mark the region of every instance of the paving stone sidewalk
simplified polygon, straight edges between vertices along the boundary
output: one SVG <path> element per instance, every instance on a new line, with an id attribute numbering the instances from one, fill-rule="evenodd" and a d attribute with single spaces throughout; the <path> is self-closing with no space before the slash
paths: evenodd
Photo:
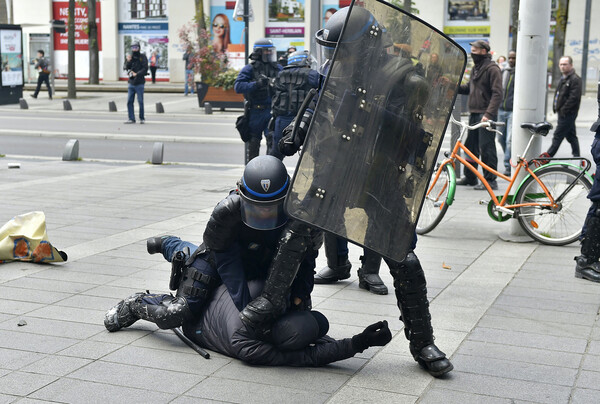
<path id="1" fill-rule="evenodd" d="M 241 175 L 242 167 L 225 169 L 202 166 L 131 164 L 103 162 L 64 162 L 57 159 L 16 159 L 0 158 L 0 224 L 18 214 L 36 210 L 45 211 L 50 241 L 70 255 L 66 264 L 43 265 L 12 263 L 0 265 L 0 403 L 54 402 L 69 403 L 141 402 L 330 403 L 366 402 L 395 403 L 600 403 L 600 285 L 574 278 L 574 257 L 579 251 L 579 246 L 549 247 L 534 243 L 515 244 L 499 240 L 498 234 L 508 229 L 509 223 L 495 223 L 487 217 L 486 208 L 477 204 L 484 192 L 460 189 L 445 221 L 429 235 L 420 237 L 417 253 L 425 268 L 437 345 L 451 357 L 456 369 L 446 378 L 436 380 L 420 369 L 410 356 L 393 294 L 378 297 L 358 288 L 359 248 L 351 248 L 352 278 L 334 285 L 316 285 L 313 305 L 330 318 L 332 337 L 349 337 L 377 320 L 387 319 L 395 335 L 391 343 L 381 349 L 372 348 L 354 358 L 321 368 L 253 367 L 215 353 L 207 361 L 183 344 L 174 334 L 140 322 L 126 330 L 108 334 L 102 323 L 104 312 L 122 298 L 141 289 L 166 293 L 170 268 L 163 259 L 145 252 L 145 238 L 161 234 L 174 234 L 198 243 L 211 210 Z M 392 279 L 384 265 L 383 280 L 392 291 Z M 20 162 L 21 169 L 7 169 L 12 162 Z"/>

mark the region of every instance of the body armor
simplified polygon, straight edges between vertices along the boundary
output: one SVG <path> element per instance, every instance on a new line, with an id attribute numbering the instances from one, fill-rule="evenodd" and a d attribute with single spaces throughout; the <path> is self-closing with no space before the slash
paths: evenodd
<path id="1" fill-rule="evenodd" d="M 303 67 L 299 68 L 294 66 L 286 66 L 276 79 L 275 84 L 275 95 L 272 104 L 272 113 L 274 116 L 295 115 L 298 111 L 304 99 L 312 87 L 309 83 L 309 72 L 312 70 L 308 67 Z"/>

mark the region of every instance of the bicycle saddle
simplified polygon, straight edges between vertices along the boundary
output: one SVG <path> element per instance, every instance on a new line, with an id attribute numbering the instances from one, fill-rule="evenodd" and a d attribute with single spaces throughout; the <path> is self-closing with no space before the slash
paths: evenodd
<path id="1" fill-rule="evenodd" d="M 536 134 L 541 134 L 539 135 L 545 136 L 548 134 L 549 130 L 553 128 L 552 124 L 548 122 L 539 122 L 537 123 L 523 123 L 520 125 L 522 129 L 523 128 L 528 129 Z"/>

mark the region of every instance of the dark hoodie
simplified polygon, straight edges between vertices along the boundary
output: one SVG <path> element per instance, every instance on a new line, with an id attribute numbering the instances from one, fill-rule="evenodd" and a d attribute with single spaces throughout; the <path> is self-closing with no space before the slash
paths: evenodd
<path id="1" fill-rule="evenodd" d="M 129 76 L 129 83 L 133 85 L 144 84 L 145 82 L 145 76 L 148 70 L 148 60 L 145 54 L 138 52 L 132 52 L 132 57 L 130 61 L 126 61 L 125 66 L 126 69 L 136 72 L 136 76 Z"/>
<path id="2" fill-rule="evenodd" d="M 497 113 L 502 100 L 502 79 L 500 67 L 491 60 L 491 55 L 487 54 L 483 59 L 476 63 L 471 72 L 471 77 L 469 83 L 459 87 L 459 94 L 468 94 L 469 98 L 468 105 L 470 113 L 483 113 L 486 118 L 493 120 L 497 119 Z"/>

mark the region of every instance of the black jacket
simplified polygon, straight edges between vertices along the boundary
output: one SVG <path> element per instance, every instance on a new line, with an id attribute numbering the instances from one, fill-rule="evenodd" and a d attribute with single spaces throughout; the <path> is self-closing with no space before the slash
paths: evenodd
<path id="1" fill-rule="evenodd" d="M 499 108 L 505 111 L 513 111 L 514 95 L 515 69 L 510 67 L 508 67 L 502 71 L 502 77 L 503 91 L 502 102 Z"/>
<path id="2" fill-rule="evenodd" d="M 478 64 L 473 67 L 469 83 L 459 87 L 459 94 L 469 94 L 468 107 L 470 113 L 483 113 L 488 119 L 497 120 L 497 114 L 502 98 L 502 81 L 501 72 L 499 66 L 488 57 Z"/>
<path id="3" fill-rule="evenodd" d="M 581 78 L 573 70 L 565 77 L 561 77 L 557 85 L 553 106 L 553 111 L 562 117 L 575 114 L 577 116 L 580 105 L 582 86 Z"/>
<path id="4" fill-rule="evenodd" d="M 145 82 L 145 76 L 148 71 L 148 60 L 145 54 L 141 53 L 136 56 L 132 55 L 132 59 L 130 61 L 126 61 L 125 65 L 125 69 L 136 73 L 136 76 L 130 76 L 128 82 L 133 85 L 144 84 Z"/>
<path id="5" fill-rule="evenodd" d="M 252 333 L 247 330 L 240 320 L 239 312 L 226 289 L 222 284 L 215 292 L 211 301 L 207 306 L 199 320 L 184 325 L 183 330 L 187 337 L 206 348 L 254 365 L 284 366 L 323 366 L 330 363 L 352 357 L 358 352 L 352 347 L 351 338 L 336 340 L 326 336 L 319 339 L 313 344 L 297 350 L 281 350 L 274 344 L 258 338 Z M 259 296 L 262 287 L 262 281 L 253 281 L 248 284 L 253 297 Z"/>

